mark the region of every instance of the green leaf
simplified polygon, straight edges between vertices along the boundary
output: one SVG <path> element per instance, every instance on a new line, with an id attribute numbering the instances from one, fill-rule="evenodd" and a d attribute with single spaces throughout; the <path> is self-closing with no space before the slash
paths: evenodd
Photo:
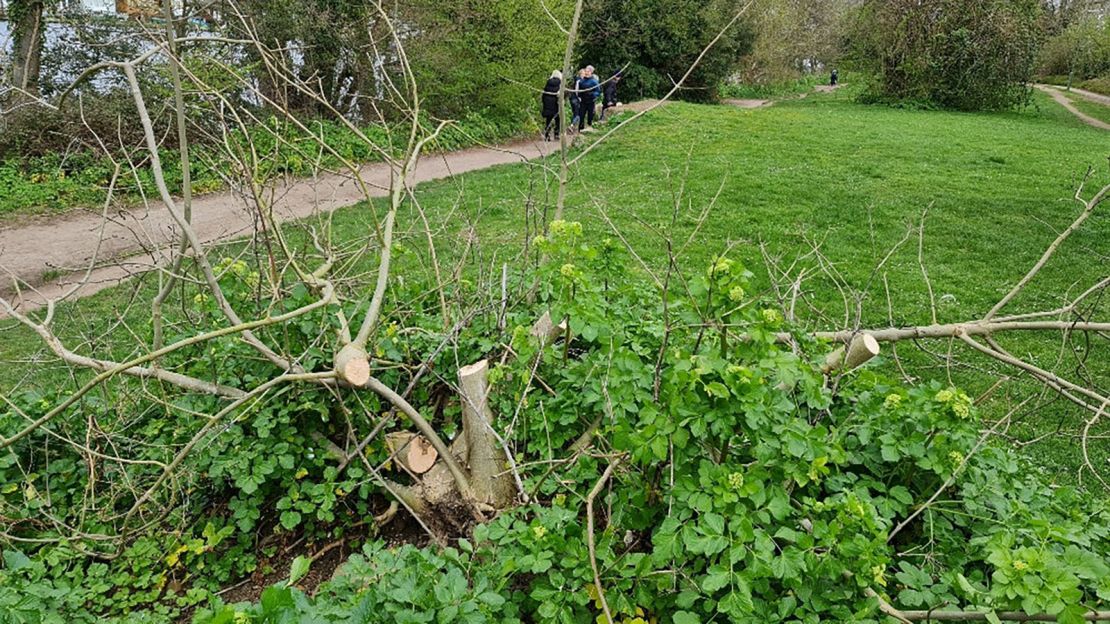
<path id="1" fill-rule="evenodd" d="M 708 513 L 702 516 L 702 523 L 704 526 L 704 531 L 706 534 L 716 536 L 723 535 L 725 525 L 724 518 L 718 514 Z"/>
<path id="2" fill-rule="evenodd" d="M 672 619 L 673 624 L 701 624 L 701 620 L 699 616 L 688 611 L 678 611 L 673 614 Z"/>
<path id="3" fill-rule="evenodd" d="M 311 566 L 311 559 L 303 556 L 297 556 L 291 564 L 289 579 L 286 584 L 286 587 L 290 587 L 306 576 Z"/>
<path id="4" fill-rule="evenodd" d="M 701 583 L 702 590 L 707 593 L 713 593 L 729 585 L 732 574 L 728 569 L 720 565 L 714 565 L 709 568 L 708 573 L 703 579 Z"/>
<path id="5" fill-rule="evenodd" d="M 281 513 L 280 518 L 281 525 L 288 530 L 292 530 L 301 523 L 301 513 L 294 511 L 285 511 Z"/>
<path id="6" fill-rule="evenodd" d="M 711 396 L 721 398 L 728 398 L 729 392 L 726 386 L 719 382 L 712 382 L 705 385 L 705 392 Z"/>
<path id="7" fill-rule="evenodd" d="M 7 568 L 11 570 L 19 570 L 27 567 L 31 565 L 31 561 L 25 554 L 18 550 L 12 549 L 5 549 L 3 552 L 3 557 Z"/>
<path id="8" fill-rule="evenodd" d="M 726 613 L 736 620 L 751 614 L 754 610 L 754 606 L 749 588 L 741 579 L 737 578 L 733 590 L 718 602 L 717 608 L 718 612 Z"/>
<path id="9" fill-rule="evenodd" d="M 961 573 L 957 573 L 957 580 L 959 585 L 963 591 L 970 595 L 978 593 L 978 591 L 971 584 L 965 576 Z"/>

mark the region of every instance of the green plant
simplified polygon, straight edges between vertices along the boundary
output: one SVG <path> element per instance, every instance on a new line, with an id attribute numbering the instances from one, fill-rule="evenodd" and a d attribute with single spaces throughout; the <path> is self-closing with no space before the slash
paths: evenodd
<path id="1" fill-rule="evenodd" d="M 518 621 L 524 613 L 552 622 L 605 622 L 607 608 L 615 621 L 760 622 L 877 621 L 876 602 L 867 591 L 910 609 L 944 602 L 967 609 L 1048 613 L 1064 623 L 1080 623 L 1089 605 L 1109 599 L 1110 507 L 1102 500 L 1085 500 L 1072 488 L 1054 488 L 1003 445 L 981 443 L 980 416 L 968 394 L 936 383 L 906 388 L 870 370 L 857 371 L 832 388 L 818 366 L 824 346 L 797 333 L 798 352 L 783 345 L 776 336 L 792 329 L 779 313 L 749 294 L 751 276 L 740 263 L 721 256 L 689 281 L 689 290 L 668 295 L 671 324 L 648 286 L 624 271 L 624 255 L 607 241 L 592 247 L 579 223 L 556 222 L 537 244 L 548 260 L 539 270 L 538 306 L 569 320 L 574 343 L 537 346 L 514 330 L 517 360 L 505 363 L 495 383 L 499 411 L 520 408 L 521 461 L 546 456 L 561 463 L 557 480 L 539 470 L 523 475 L 536 502 L 507 512 L 446 549 L 370 545 L 312 600 L 286 587 L 270 588 L 257 606 L 213 606 L 198 622 L 313 616 L 331 622 L 355 621 L 369 613 L 385 613 L 399 621 Z M 607 466 L 624 462 L 605 498 L 603 519 L 591 553 L 583 500 Z M 526 400 L 534 369 L 555 391 L 543 400 Z M 921 503 L 947 487 L 944 501 Z M 580 435 L 589 436 L 585 447 L 571 444 Z M 601 413 L 595 424 L 580 416 Z"/>
<path id="2" fill-rule="evenodd" d="M 946 0 L 881 2 L 877 0 L 864 3 L 857 12 L 852 32 L 854 62 L 876 73 L 877 78 L 867 96 L 869 100 L 918 103 L 962 110 L 1002 110 L 1026 103 L 1036 57 L 1039 28 L 1038 21 L 1044 6 L 1034 0 L 1008 1 L 996 0 L 954 1 Z"/>
<path id="3" fill-rule="evenodd" d="M 586 3 L 576 54 L 580 66 L 595 65 L 602 80 L 624 68 L 621 90 L 622 98 L 635 99 L 660 96 L 668 92 L 692 65 L 694 61 L 745 4 L 731 0 L 715 0 L 711 2 L 697 2 L 690 0 L 636 1 L 592 0 Z M 680 98 L 696 101 L 711 101 L 717 97 L 716 86 L 734 71 L 741 56 L 751 48 L 753 35 L 748 22 L 742 21 L 724 32 L 721 38 L 705 55 L 676 95 Z"/>

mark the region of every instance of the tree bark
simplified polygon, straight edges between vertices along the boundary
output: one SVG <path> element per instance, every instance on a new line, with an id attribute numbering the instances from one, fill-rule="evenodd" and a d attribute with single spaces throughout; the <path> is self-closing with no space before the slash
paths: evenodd
<path id="1" fill-rule="evenodd" d="M 505 452 L 492 427 L 494 416 L 488 404 L 489 389 L 487 380 L 488 360 L 482 360 L 474 364 L 460 368 L 458 374 L 463 417 L 464 434 L 469 451 L 469 463 L 473 493 L 478 502 L 487 504 L 497 509 L 508 507 L 515 497 L 516 492 Z"/>
<path id="2" fill-rule="evenodd" d="M 14 0 L 10 3 L 8 14 L 11 22 L 13 51 L 11 72 L 12 86 L 34 96 L 38 95 L 44 34 L 44 5 L 42 0 Z M 17 93 L 16 98 L 21 98 L 21 94 Z"/>

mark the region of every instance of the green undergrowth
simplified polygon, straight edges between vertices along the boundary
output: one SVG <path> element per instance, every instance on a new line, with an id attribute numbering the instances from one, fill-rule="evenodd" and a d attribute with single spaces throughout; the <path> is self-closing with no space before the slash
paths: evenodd
<path id="1" fill-rule="evenodd" d="M 79 148 L 69 152 L 20 160 L 11 158 L 0 163 L 0 222 L 103 204 L 109 191 L 125 203 L 141 201 L 142 197 L 157 197 L 158 192 L 141 148 L 108 156 L 87 148 Z M 312 136 L 286 121 L 271 117 L 265 127 L 252 127 L 248 139 L 240 132 L 232 132 L 227 142 L 241 156 L 249 156 L 251 143 L 260 158 L 258 175 L 263 178 L 282 175 L 307 176 L 322 168 L 342 168 L 342 159 L 356 164 L 380 161 L 382 156 L 341 123 L 319 120 L 305 123 Z M 534 124 L 491 120 L 476 114 L 449 125 L 439 138 L 428 146 L 431 152 L 444 152 L 507 140 L 534 129 Z M 194 192 L 202 194 L 224 189 L 227 177 L 237 175 L 226 154 L 212 145 L 193 145 L 191 156 L 191 170 Z M 170 193 L 181 194 L 181 170 L 179 152 L 166 146 L 160 152 Z M 385 128 L 377 125 L 361 128 L 367 137 L 383 147 L 405 141 L 408 127 Z M 120 174 L 112 185 L 115 168 L 114 158 L 121 166 Z M 321 149 L 317 142 L 322 139 L 334 153 Z M 128 162 L 134 163 L 137 169 L 132 173 Z"/>

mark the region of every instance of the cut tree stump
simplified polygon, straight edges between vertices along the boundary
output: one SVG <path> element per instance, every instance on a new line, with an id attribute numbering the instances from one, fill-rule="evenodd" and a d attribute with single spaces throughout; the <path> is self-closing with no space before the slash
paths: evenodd
<path id="1" fill-rule="evenodd" d="M 335 371 L 339 379 L 355 387 L 364 387 L 370 379 L 370 367 L 368 355 L 363 348 L 352 343 L 342 347 L 335 357 Z"/>
<path id="2" fill-rule="evenodd" d="M 419 475 L 426 473 L 432 468 L 439 456 L 438 452 L 431 443 L 424 436 L 407 432 L 396 432 L 387 434 L 386 441 L 394 459 L 414 474 Z"/>

